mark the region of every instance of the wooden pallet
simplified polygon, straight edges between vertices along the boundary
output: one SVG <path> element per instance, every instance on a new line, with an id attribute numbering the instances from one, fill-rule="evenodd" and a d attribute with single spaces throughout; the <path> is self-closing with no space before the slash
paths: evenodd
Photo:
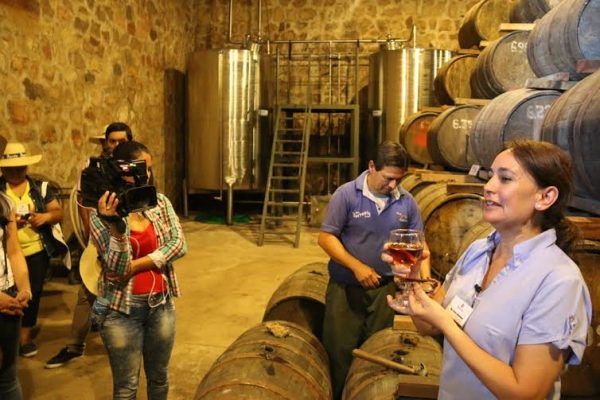
<path id="1" fill-rule="evenodd" d="M 522 31 L 531 31 L 535 25 L 534 23 L 501 23 L 499 28 L 500 32 Z"/>
<path id="2" fill-rule="evenodd" d="M 579 227 L 582 232 L 584 239 L 596 241 L 600 241 L 600 217 L 590 217 L 572 216 L 568 216 L 567 219 L 574 223 Z"/>
<path id="3" fill-rule="evenodd" d="M 456 183 L 469 184 L 482 183 L 479 179 L 473 176 L 465 174 L 457 173 L 446 171 L 436 171 L 421 169 L 416 169 L 412 171 L 419 176 L 422 181 L 429 182 L 440 182 Z"/>
<path id="4" fill-rule="evenodd" d="M 411 317 L 407 315 L 395 315 L 394 318 L 392 330 L 404 330 L 413 331 L 417 332 L 417 329 L 413 322 Z"/>
<path id="5" fill-rule="evenodd" d="M 582 73 L 593 73 L 600 69 L 600 60 L 583 60 L 583 59 L 577 61 L 577 72 Z"/>
<path id="6" fill-rule="evenodd" d="M 579 82 L 577 81 L 569 81 L 569 72 L 561 72 L 553 74 L 540 78 L 530 78 L 526 80 L 525 87 L 527 88 L 544 90 L 545 89 L 549 89 L 560 90 L 564 91 L 569 89 Z"/>
<path id="7" fill-rule="evenodd" d="M 458 105 L 469 105 L 484 106 L 488 104 L 493 100 L 491 99 L 490 99 L 468 98 L 455 98 L 455 104 Z"/>

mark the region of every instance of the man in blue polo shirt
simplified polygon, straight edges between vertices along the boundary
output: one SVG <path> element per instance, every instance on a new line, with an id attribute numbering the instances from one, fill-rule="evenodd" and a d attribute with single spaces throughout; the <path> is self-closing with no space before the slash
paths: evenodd
<path id="1" fill-rule="evenodd" d="M 352 350 L 359 347 L 366 339 L 379 330 L 392 326 L 394 313 L 387 305 L 386 294 L 394 295 L 396 289 L 390 265 L 380 259 L 383 248 L 391 230 L 401 228 L 424 229 L 418 208 L 411 194 L 398 185 L 408 166 L 408 154 L 398 142 L 386 141 L 379 145 L 375 162 L 370 159 L 367 171 L 363 172 L 358 178 L 339 187 L 332 196 L 317 242 L 330 257 L 328 266 L 330 278 L 327 290 L 323 330 L 323 342 L 329 355 L 334 399 L 341 398 L 345 380 L 352 358 Z M 430 277 L 429 252 L 425 249 L 421 269 L 422 277 Z"/>

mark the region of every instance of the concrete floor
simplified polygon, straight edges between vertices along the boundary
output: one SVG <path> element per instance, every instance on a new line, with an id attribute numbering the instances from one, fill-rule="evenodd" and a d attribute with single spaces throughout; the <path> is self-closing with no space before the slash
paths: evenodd
<path id="1" fill-rule="evenodd" d="M 261 248 L 256 245 L 258 225 L 254 223 L 229 226 L 199 223 L 191 220 L 181 220 L 189 247 L 188 255 L 175 264 L 183 295 L 176 300 L 177 316 L 177 333 L 170 368 L 170 399 L 191 399 L 200 381 L 216 359 L 242 333 L 261 322 L 265 308 L 272 294 L 286 277 L 305 264 L 328 261 L 326 255 L 316 244 L 318 229 L 304 227 L 299 248 L 284 242 L 266 242 Z M 36 339 L 40 352 L 31 359 L 19 358 L 19 375 L 26 399 L 60 400 L 79 399 L 110 400 L 112 393 L 112 379 L 106 353 L 98 333 L 90 333 L 85 355 L 60 368 L 49 370 L 44 368 L 44 363 L 64 346 L 70 331 L 71 318 L 78 286 L 68 284 L 66 278 L 55 277 L 46 284 L 39 320 L 40 331 Z M 146 399 L 143 371 L 138 399 Z"/>

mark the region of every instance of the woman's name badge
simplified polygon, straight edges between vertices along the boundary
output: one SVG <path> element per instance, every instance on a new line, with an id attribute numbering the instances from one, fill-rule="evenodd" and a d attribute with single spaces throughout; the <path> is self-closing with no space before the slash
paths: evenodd
<path id="1" fill-rule="evenodd" d="M 462 328 L 463 328 L 466 322 L 473 311 L 473 308 L 467 303 L 459 297 L 455 296 L 450 302 L 446 308 L 451 314 L 454 321 Z"/>
<path id="2" fill-rule="evenodd" d="M 18 205 L 17 203 L 15 210 L 17 215 L 25 215 L 29 214 L 29 205 L 26 203 L 19 203 Z"/>

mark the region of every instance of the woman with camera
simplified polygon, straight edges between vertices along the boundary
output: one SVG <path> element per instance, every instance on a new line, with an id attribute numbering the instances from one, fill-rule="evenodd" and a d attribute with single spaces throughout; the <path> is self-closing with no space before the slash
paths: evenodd
<path id="1" fill-rule="evenodd" d="M 109 356 L 113 379 L 113 398 L 135 398 L 138 386 L 140 366 L 143 359 L 147 382 L 147 399 L 166 399 L 168 392 L 168 377 L 167 370 L 174 341 L 175 329 L 175 313 L 173 297 L 178 297 L 180 293 L 173 265 L 175 260 L 185 255 L 187 248 L 180 223 L 169 200 L 160 193 L 156 195 L 156 205 L 141 211 L 129 211 L 125 216 L 117 193 L 107 191 L 98 200 L 97 210 L 90 214 L 90 237 L 97 249 L 102 266 L 102 272 L 98 286 L 99 295 L 92 309 L 92 318 L 98 327 Z M 132 141 L 119 144 L 113 151 L 113 158 L 116 162 L 142 160 L 146 163 L 147 178 L 151 179 L 151 155 L 145 145 Z M 122 176 L 128 189 L 145 184 L 129 176 Z M 152 205 L 154 199 L 145 199 Z"/>

